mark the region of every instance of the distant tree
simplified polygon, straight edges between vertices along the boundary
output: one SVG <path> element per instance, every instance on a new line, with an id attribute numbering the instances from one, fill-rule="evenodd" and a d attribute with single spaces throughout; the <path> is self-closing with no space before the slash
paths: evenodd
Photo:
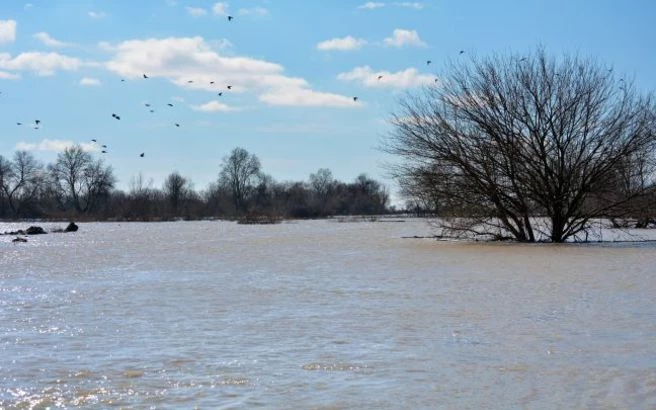
<path id="1" fill-rule="evenodd" d="M 43 184 L 43 165 L 37 161 L 31 153 L 24 151 L 16 151 L 13 161 L 9 161 L 0 156 L 0 189 L 9 206 L 11 212 L 14 217 L 20 216 L 22 207 L 36 199 Z"/>
<path id="2" fill-rule="evenodd" d="M 592 219 L 620 212 L 627 203 L 644 195 L 654 184 L 653 162 L 656 139 L 656 117 L 653 97 L 639 94 L 628 80 L 614 78 L 612 70 L 585 59 L 565 57 L 560 59 L 549 57 L 543 49 L 530 55 L 494 57 L 455 64 L 437 85 L 425 88 L 420 93 L 407 96 L 393 119 L 394 129 L 385 145 L 385 150 L 400 157 L 402 162 L 393 169 L 406 192 L 424 193 L 435 198 L 435 203 L 447 202 L 452 210 L 467 218 L 451 219 L 446 227 L 458 234 L 472 234 L 527 241 L 545 239 L 560 243 L 571 238 L 584 238 Z M 623 175 L 643 182 L 623 191 L 618 188 Z M 640 168 L 637 158 L 644 158 L 647 166 Z"/>
<path id="3" fill-rule="evenodd" d="M 315 173 L 310 174 L 309 180 L 313 193 L 315 206 L 319 214 L 325 215 L 330 207 L 329 202 L 329 198 L 335 182 L 331 171 L 326 168 L 321 168 Z"/>
<path id="4" fill-rule="evenodd" d="M 248 199 L 258 182 L 261 167 L 259 159 L 253 154 L 242 148 L 235 148 L 228 157 L 224 158 L 221 170 L 219 176 L 219 181 L 220 185 L 227 187 L 232 197 L 234 207 L 237 214 L 243 214 L 247 211 Z"/>
<path id="5" fill-rule="evenodd" d="M 191 195 L 193 188 L 190 180 L 182 176 L 177 172 L 172 172 L 166 179 L 163 185 L 163 192 L 169 204 L 171 211 L 174 215 L 178 215 L 181 206 L 187 198 Z"/>
<path id="6" fill-rule="evenodd" d="M 101 198 L 107 196 L 114 186 L 116 180 L 111 167 L 103 164 L 102 160 L 95 160 L 89 152 L 84 151 L 79 144 L 66 149 L 58 155 L 55 163 L 48 166 L 51 178 L 60 199 L 65 204 L 69 202 L 78 213 L 86 213 L 91 211 Z"/>

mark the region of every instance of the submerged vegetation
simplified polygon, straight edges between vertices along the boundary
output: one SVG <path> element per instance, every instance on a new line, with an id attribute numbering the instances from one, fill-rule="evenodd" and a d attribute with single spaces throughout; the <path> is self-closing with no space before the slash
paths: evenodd
<path id="1" fill-rule="evenodd" d="M 182 219 L 223 218 L 237 219 L 245 223 L 275 223 L 284 218 L 312 218 L 360 214 L 368 215 L 386 213 L 389 200 L 388 192 L 383 185 L 362 173 L 352 182 L 342 182 L 334 179 L 330 170 L 321 169 L 310 175 L 308 181 L 278 182 L 262 171 L 259 158 L 241 148 L 236 148 L 223 160 L 216 181 L 204 190 L 196 191 L 191 179 L 174 172 L 167 177 L 161 188 L 155 187 L 151 181 L 146 182 L 141 174 L 132 178 L 128 192 L 115 189 L 116 179 L 112 168 L 78 146 L 73 146 L 60 153 L 54 163 L 43 165 L 29 152 L 17 151 L 11 160 L 0 155 L 0 219 L 26 219 L 30 218 L 92 220 L 124 220 L 147 221 Z"/>

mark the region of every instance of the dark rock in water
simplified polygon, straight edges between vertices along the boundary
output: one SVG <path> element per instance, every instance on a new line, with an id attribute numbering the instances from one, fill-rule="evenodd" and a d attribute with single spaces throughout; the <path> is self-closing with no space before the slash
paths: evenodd
<path id="1" fill-rule="evenodd" d="M 4 235 L 24 235 L 26 234 L 25 231 L 21 230 L 16 230 L 18 231 L 6 231 L 5 230 Z"/>
<path id="2" fill-rule="evenodd" d="M 70 222 L 68 226 L 65 228 L 64 232 L 76 232 L 78 229 L 78 224 L 77 226 L 74 222 Z"/>
<path id="3" fill-rule="evenodd" d="M 27 242 L 27 238 L 17 237 L 13 239 L 12 242 L 16 243 L 18 242 L 22 243 Z"/>
<path id="4" fill-rule="evenodd" d="M 24 232 L 28 235 L 46 234 L 47 233 L 42 227 L 36 226 L 31 226 Z"/>

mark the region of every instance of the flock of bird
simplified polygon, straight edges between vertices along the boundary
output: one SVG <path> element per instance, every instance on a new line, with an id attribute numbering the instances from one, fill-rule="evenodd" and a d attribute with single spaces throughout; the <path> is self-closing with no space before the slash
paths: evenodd
<path id="1" fill-rule="evenodd" d="M 97 139 L 91 139 L 91 142 L 99 145 L 102 154 L 108 154 L 108 148 L 106 144 L 99 144 Z M 42 122 L 37 118 L 31 126 L 38 131 Z M 156 112 L 150 103 L 144 103 L 145 107 L 149 110 L 150 114 Z M 121 116 L 113 112 L 110 116 L 116 120 L 121 120 Z M 141 76 L 146 80 L 150 78 L 148 74 L 144 73 Z M 228 15 L 226 20 L 232 21 L 235 17 Z M 173 125 L 178 128 L 182 125 L 176 121 Z M 216 94 L 220 97 L 223 96 L 224 91 L 220 91 Z M 360 97 L 354 96 L 352 98 L 354 102 L 358 101 Z M 145 157 L 145 152 L 141 152 L 138 156 L 142 158 Z M 381 80 L 385 77 L 379 74 L 376 79 Z M 427 60 L 426 65 L 432 65 L 432 60 Z M 226 90 L 232 90 L 232 85 L 227 85 Z M 171 108 L 175 106 L 171 102 L 166 105 Z M 460 56 L 465 53 L 464 49 L 459 51 Z M 16 122 L 17 126 L 22 126 L 23 122 Z M 190 84 L 194 83 L 194 80 L 188 80 L 187 83 Z M 209 85 L 215 85 L 215 81 L 210 81 Z M 121 79 L 120 82 L 125 82 L 125 79 Z M 436 83 L 439 80 L 435 79 Z"/>

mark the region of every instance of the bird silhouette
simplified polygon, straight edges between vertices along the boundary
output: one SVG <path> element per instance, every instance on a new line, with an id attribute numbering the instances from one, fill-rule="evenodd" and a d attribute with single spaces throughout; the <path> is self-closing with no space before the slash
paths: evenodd
<path id="1" fill-rule="evenodd" d="M 92 142 L 96 143 L 98 141 L 95 139 L 91 139 Z"/>
<path id="2" fill-rule="evenodd" d="M 104 145 L 103 143 L 102 148 L 107 148 L 107 145 Z"/>
<path id="3" fill-rule="evenodd" d="M 192 83 L 195 81 L 191 80 L 188 80 L 187 83 Z"/>
<path id="4" fill-rule="evenodd" d="M 142 152 L 139 156 L 143 158 L 145 155 L 146 154 Z"/>
<path id="5" fill-rule="evenodd" d="M 152 109 L 150 109 L 150 113 L 153 113 L 156 112 Z"/>
<path id="6" fill-rule="evenodd" d="M 173 107 L 173 104 L 169 103 L 167 104 L 169 107 Z"/>
<path id="7" fill-rule="evenodd" d="M 230 90 L 232 89 L 232 85 L 227 85 L 227 89 Z"/>
<path id="8" fill-rule="evenodd" d="M 105 154 L 108 152 L 106 150 L 102 150 L 101 153 Z"/>
<path id="9" fill-rule="evenodd" d="M 234 18 L 233 16 L 229 15 L 227 17 L 228 21 L 232 21 Z"/>
<path id="10" fill-rule="evenodd" d="M 378 75 L 377 79 L 380 80 L 383 78 L 383 75 Z"/>
<path id="11" fill-rule="evenodd" d="M 150 77 L 145 74 L 143 74 L 143 78 L 146 79 L 147 79 L 149 78 Z"/>
<path id="12" fill-rule="evenodd" d="M 114 113 L 112 113 L 112 117 L 118 120 L 120 120 L 120 116 Z"/>
<path id="13" fill-rule="evenodd" d="M 461 55 L 465 53 L 465 51 L 464 50 L 460 50 L 459 53 Z"/>
<path id="14" fill-rule="evenodd" d="M 527 58 L 525 57 L 523 58 L 522 58 L 518 61 L 522 62 L 527 60 Z"/>
<path id="15" fill-rule="evenodd" d="M 39 125 L 41 121 L 37 119 L 36 121 L 35 119 L 35 124 L 38 126 Z"/>
<path id="16" fill-rule="evenodd" d="M 216 83 L 214 81 L 210 81 L 210 82 L 208 83 L 212 85 Z"/>
<path id="17" fill-rule="evenodd" d="M 356 102 L 357 102 L 358 98 L 359 97 L 353 97 L 353 101 Z"/>
<path id="18" fill-rule="evenodd" d="M 125 79 L 122 79 L 119 81 L 124 82 L 125 82 Z"/>
<path id="19" fill-rule="evenodd" d="M 180 127 L 180 124 L 178 123 L 173 124 L 177 127 Z"/>
<path id="20" fill-rule="evenodd" d="M 148 103 L 145 103 L 146 108 L 147 107 L 150 107 L 152 105 Z"/>
<path id="21" fill-rule="evenodd" d="M 221 96 L 223 95 L 223 92 L 220 92 L 216 95 Z"/>
<path id="22" fill-rule="evenodd" d="M 427 60 L 426 63 L 428 65 L 430 65 L 432 62 L 432 60 Z"/>
<path id="23" fill-rule="evenodd" d="M 23 124 L 20 122 L 15 123 L 19 126 L 20 126 Z"/>

